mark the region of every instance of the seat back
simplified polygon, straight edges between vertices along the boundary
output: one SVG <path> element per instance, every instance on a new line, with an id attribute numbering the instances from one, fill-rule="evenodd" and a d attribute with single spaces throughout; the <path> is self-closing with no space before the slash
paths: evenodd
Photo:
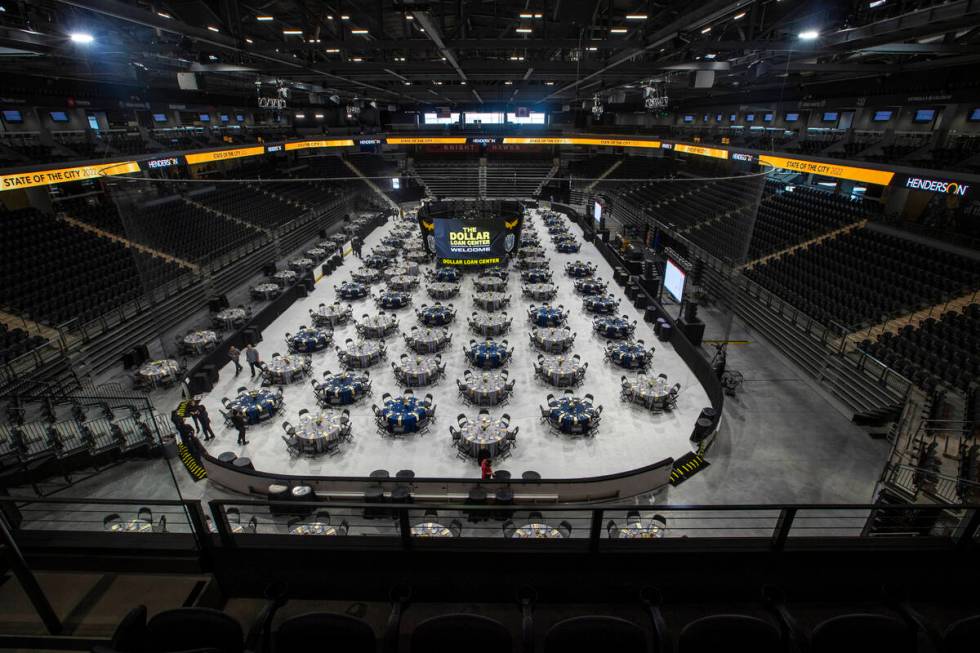
<path id="1" fill-rule="evenodd" d="M 372 628 L 363 621 L 347 615 L 326 613 L 309 613 L 286 619 L 273 635 L 273 653 L 289 653 L 295 651 L 311 650 L 313 642 L 329 642 L 329 649 L 354 653 L 374 653 L 376 649 L 376 637 Z"/>
<path id="2" fill-rule="evenodd" d="M 678 641 L 678 653 L 715 653 L 726 650 L 750 650 L 754 653 L 781 653 L 784 649 L 779 632 L 775 626 L 756 617 L 736 614 L 721 614 L 700 618 L 686 625 L 681 632 Z"/>
<path id="3" fill-rule="evenodd" d="M 197 648 L 215 648 L 227 653 L 242 653 L 244 649 L 243 633 L 239 622 L 223 612 L 207 608 L 180 608 L 161 612 L 151 618 L 147 626 L 149 643 L 152 651 L 164 652 L 189 650 Z"/>
<path id="4" fill-rule="evenodd" d="M 482 616 L 466 614 L 451 614 L 431 618 L 418 625 L 412 633 L 410 650 L 414 653 L 457 653 L 461 650 L 471 653 L 497 653 L 514 649 L 510 632 L 498 621 Z"/>
<path id="5" fill-rule="evenodd" d="M 616 617 L 597 615 L 589 615 L 566 619 L 554 625 L 547 633 L 545 639 L 545 653 L 565 652 L 575 650 L 617 651 L 619 653 L 646 653 L 648 646 L 646 633 L 637 625 L 629 621 Z"/>
<path id="6" fill-rule="evenodd" d="M 916 641 L 914 633 L 905 623 L 888 615 L 853 613 L 830 618 L 815 627 L 811 636 L 811 653 L 823 653 L 849 651 L 867 651 L 878 650 L 893 653 L 910 653 L 916 651 Z"/>

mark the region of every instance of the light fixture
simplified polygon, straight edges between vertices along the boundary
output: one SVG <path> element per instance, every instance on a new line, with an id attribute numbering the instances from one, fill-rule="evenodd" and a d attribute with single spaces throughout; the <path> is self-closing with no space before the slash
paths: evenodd
<path id="1" fill-rule="evenodd" d="M 208 25 L 207 28 L 209 31 L 216 32 L 220 32 L 219 28 L 211 25 Z"/>
<path id="2" fill-rule="evenodd" d="M 406 20 L 414 20 L 414 16 L 410 15 L 407 15 L 405 16 Z"/>
<path id="3" fill-rule="evenodd" d="M 816 40 L 819 36 L 819 32 L 815 30 L 808 30 L 799 33 L 799 38 L 802 40 Z"/>
<path id="4" fill-rule="evenodd" d="M 409 86 L 413 83 L 410 81 L 407 81 L 403 82 L 403 85 Z"/>
<path id="5" fill-rule="evenodd" d="M 626 14 L 626 20 L 631 20 L 638 21 L 647 20 L 649 15 L 644 14 Z"/>
<path id="6" fill-rule="evenodd" d="M 441 85 L 444 83 L 441 81 L 435 80 L 434 83 L 436 85 Z"/>
<path id="7" fill-rule="evenodd" d="M 70 41 L 81 44 L 90 44 L 94 41 L 94 37 L 91 34 L 78 32 L 74 32 L 70 34 Z"/>
<path id="8" fill-rule="evenodd" d="M 872 9 L 882 6 L 886 4 L 886 0 L 875 0 L 869 3 L 869 8 Z"/>
<path id="9" fill-rule="evenodd" d="M 218 57 L 214 55 L 208 55 L 209 60 L 212 61 L 218 61 Z"/>
<path id="10" fill-rule="evenodd" d="M 305 114 L 301 113 L 297 113 L 296 115 L 295 113 L 295 118 L 299 119 L 303 119 L 305 118 Z"/>
<path id="11" fill-rule="evenodd" d="M 547 86 L 553 86 L 555 82 L 551 81 L 546 81 L 545 84 Z"/>
<path id="12" fill-rule="evenodd" d="M 734 15 L 732 19 L 735 21 L 741 20 L 743 18 L 748 14 L 744 11 Z"/>
<path id="13" fill-rule="evenodd" d="M 708 53 L 704 55 L 705 60 L 706 59 L 711 60 L 715 59 L 717 55 L 714 53 Z"/>
<path id="14" fill-rule="evenodd" d="M 255 42 L 250 38 L 246 37 L 245 40 L 245 42 L 249 44 L 253 44 Z"/>
<path id="15" fill-rule="evenodd" d="M 598 49 L 598 47 L 594 46 L 591 46 L 587 47 L 588 52 L 589 51 L 597 51 Z"/>
<path id="16" fill-rule="evenodd" d="M 529 13 L 523 13 L 519 14 L 519 17 L 523 19 L 529 19 L 533 18 L 533 14 Z"/>
<path id="17" fill-rule="evenodd" d="M 713 27 L 709 26 L 701 30 L 701 34 L 706 34 L 710 32 L 711 32 L 712 28 Z"/>
<path id="18" fill-rule="evenodd" d="M 315 114 L 315 116 L 316 119 L 322 119 L 324 118 L 324 114 L 320 113 Z"/>
<path id="19" fill-rule="evenodd" d="M 325 50 L 327 54 L 328 53 L 338 53 L 341 51 L 337 48 L 329 48 Z"/>
<path id="20" fill-rule="evenodd" d="M 510 56 L 509 59 L 511 61 L 523 61 L 525 57 L 521 56 Z"/>
<path id="21" fill-rule="evenodd" d="M 467 85 L 467 81 L 466 80 L 462 80 L 460 83 L 460 85 Z"/>
<path id="22" fill-rule="evenodd" d="M 340 16 L 341 20 L 349 20 L 351 16 L 347 15 L 342 15 Z"/>
<path id="23" fill-rule="evenodd" d="M 274 17 L 269 15 L 258 15 L 255 19 L 260 22 L 270 22 L 274 20 Z"/>
<path id="24" fill-rule="evenodd" d="M 513 83 L 512 81 L 508 80 L 506 82 L 505 80 L 505 85 L 512 85 Z"/>
<path id="25" fill-rule="evenodd" d="M 351 60 L 354 62 L 361 62 L 364 60 L 360 57 L 353 57 Z"/>
<path id="26" fill-rule="evenodd" d="M 420 32 L 425 33 L 426 30 L 425 29 L 420 27 L 419 30 Z"/>
<path id="27" fill-rule="evenodd" d="M 351 32 L 352 34 L 359 35 L 367 34 L 370 32 L 366 29 L 352 29 Z"/>
<path id="28" fill-rule="evenodd" d="M 610 29 L 610 33 L 616 34 L 620 34 L 627 33 L 629 29 L 622 27 L 618 27 L 616 28 L 612 28 Z"/>
<path id="29" fill-rule="evenodd" d="M 395 61 L 398 62 L 404 62 L 406 61 L 405 57 L 395 57 Z"/>
<path id="30" fill-rule="evenodd" d="M 515 32 L 527 34 L 532 33 L 532 28 L 520 27 L 515 29 Z"/>
<path id="31" fill-rule="evenodd" d="M 285 35 L 302 35 L 303 31 L 299 29 L 283 29 L 282 32 Z"/>
<path id="32" fill-rule="evenodd" d="M 170 19 L 173 17 L 168 13 L 163 11 L 156 11 L 157 15 L 163 18 Z"/>

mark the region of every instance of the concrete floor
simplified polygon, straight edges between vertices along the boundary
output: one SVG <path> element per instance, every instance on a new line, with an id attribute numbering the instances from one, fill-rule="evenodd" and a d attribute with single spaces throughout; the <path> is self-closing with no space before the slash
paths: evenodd
<path id="1" fill-rule="evenodd" d="M 746 340 L 729 347 L 728 366 L 743 373 L 745 381 L 737 396 L 726 400 L 725 426 L 708 455 L 710 466 L 676 488 L 638 499 L 638 503 L 665 505 L 777 503 L 868 503 L 889 448 L 886 442 L 872 439 L 846 418 L 836 404 L 741 322 L 717 307 L 702 307 L 701 316 L 708 325 L 706 339 Z M 501 466 L 516 472 L 533 468 L 546 475 L 596 474 L 626 469 L 687 451 L 690 423 L 707 398 L 669 346 L 655 340 L 647 325 L 639 321 L 638 336 L 657 346 L 653 369 L 683 384 L 678 413 L 655 416 L 619 403 L 618 394 L 620 371 L 602 360 L 601 341 L 592 336 L 589 316 L 577 310 L 581 302 L 560 270 L 566 259 L 579 258 L 597 263 L 600 277 L 611 281 L 611 270 L 591 245 L 585 245 L 579 255 L 552 254 L 561 303 L 573 308 L 569 323 L 578 333 L 574 350 L 591 363 L 582 392 L 591 392 L 606 406 L 602 428 L 593 442 L 550 436 L 538 423 L 537 406 L 552 389 L 532 376 L 524 310 L 531 303 L 520 296 L 519 275 L 512 275 L 510 313 L 516 319 L 508 338 L 515 346 L 515 360 L 508 366 L 517 383 L 517 399 L 492 413 L 509 412 L 521 429 L 519 449 Z M 448 427 L 458 412 L 475 413 L 457 402 L 454 380 L 464 368 L 460 345 L 471 337 L 464 319 L 473 309 L 465 295 L 473 283 L 467 278 L 455 303 L 459 311 L 451 353 L 444 354 L 449 377 L 433 388 L 440 419 L 427 436 L 394 441 L 377 436 L 370 415 L 370 400 L 354 408 L 354 442 L 343 454 L 331 458 L 290 460 L 283 447 L 279 419 L 250 430 L 251 445 L 238 449 L 233 432 L 215 424 L 219 436 L 211 450 L 217 454 L 228 449 L 252 457 L 261 469 L 306 473 L 365 473 L 378 468 L 412 468 L 421 474 L 477 475 L 476 465 L 456 458 L 449 444 Z M 59 491 L 56 496 L 86 498 L 195 499 L 230 499 L 235 497 L 204 482 L 193 482 L 177 460 L 133 461 Z M 298 302 L 267 330 L 260 350 L 265 357 L 285 346 L 277 336 L 305 322 L 307 307 L 333 298 L 333 279 L 320 283 L 309 300 Z M 287 386 L 287 419 L 293 419 L 300 408 L 315 406 L 308 382 Z M 207 399 L 211 414 L 217 416 L 218 400 L 248 380 L 247 371 L 237 378 L 225 367 L 217 388 Z M 388 364 L 374 368 L 375 401 L 382 392 L 399 390 Z M 335 353 L 316 354 L 313 372 L 338 368 Z M 169 410 L 177 395 L 157 392 L 152 397 L 159 410 Z M 416 323 L 412 310 L 399 311 L 402 330 Z M 405 351 L 401 338 L 389 342 L 390 359 Z M 736 524 L 719 514 L 710 520 L 716 527 L 733 528 Z M 759 516 L 758 528 L 767 528 L 775 517 L 767 512 Z M 355 305 L 355 315 L 376 310 L 372 303 Z M 344 279 L 358 265 L 349 258 L 339 278 Z M 368 238 L 365 253 L 381 238 L 384 228 Z M 614 283 L 610 288 L 621 296 L 623 312 L 634 314 Z M 421 288 L 414 295 L 416 305 L 430 301 Z M 354 327 L 338 331 L 334 340 L 342 342 Z"/>

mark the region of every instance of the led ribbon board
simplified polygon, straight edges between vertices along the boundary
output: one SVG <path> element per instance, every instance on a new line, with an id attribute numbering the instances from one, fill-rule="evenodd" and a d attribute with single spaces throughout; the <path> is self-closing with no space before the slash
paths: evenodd
<path id="1" fill-rule="evenodd" d="M 390 137 L 386 139 L 386 143 L 390 145 L 414 145 L 437 144 L 466 144 L 468 138 L 464 137 Z"/>
<path id="2" fill-rule="evenodd" d="M 25 188 L 52 185 L 101 177 L 134 173 L 138 173 L 140 169 L 138 163 L 134 161 L 110 163 L 67 168 L 52 169 L 39 171 L 0 175 L 0 191 L 6 191 Z"/>
<path id="3" fill-rule="evenodd" d="M 675 144 L 673 149 L 678 152 L 688 153 L 700 156 L 722 159 L 729 159 L 729 151 L 722 149 L 705 147 L 682 144 Z"/>
<path id="4" fill-rule="evenodd" d="M 324 148 L 352 146 L 354 145 L 353 139 L 335 139 L 333 140 L 313 140 L 294 142 L 285 144 L 285 150 L 290 151 L 304 149 Z"/>
<path id="5" fill-rule="evenodd" d="M 660 141 L 625 139 L 608 139 L 586 138 L 558 137 L 551 138 L 547 137 L 504 137 L 503 144 L 528 144 L 551 145 L 588 145 L 597 146 L 620 147 L 657 148 L 661 145 Z"/>
<path id="6" fill-rule="evenodd" d="M 768 155 L 759 155 L 759 162 L 763 165 L 767 164 L 777 168 L 841 179 L 881 185 L 888 185 L 894 176 L 895 172 L 840 165 L 836 164 L 804 160 Z"/>
<path id="7" fill-rule="evenodd" d="M 513 251 L 518 242 L 522 225 L 522 217 L 487 219 L 420 218 L 419 222 L 427 248 L 436 254 L 441 265 L 482 267 L 501 264 L 506 255 Z"/>
<path id="8" fill-rule="evenodd" d="M 234 159 L 260 155 L 265 154 L 265 146 L 255 146 L 257 147 L 240 148 L 203 152 L 184 155 L 186 162 L 191 165 L 196 164 Z"/>

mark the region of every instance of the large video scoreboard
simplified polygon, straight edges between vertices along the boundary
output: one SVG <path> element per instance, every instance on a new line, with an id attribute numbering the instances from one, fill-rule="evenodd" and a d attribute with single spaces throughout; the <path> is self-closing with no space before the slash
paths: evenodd
<path id="1" fill-rule="evenodd" d="M 508 201 L 448 201 L 427 203 L 419 212 L 418 220 L 427 249 L 436 256 L 438 265 L 473 267 L 482 267 L 499 265 L 519 248 L 521 231 L 524 219 L 524 207 L 520 202 Z"/>

